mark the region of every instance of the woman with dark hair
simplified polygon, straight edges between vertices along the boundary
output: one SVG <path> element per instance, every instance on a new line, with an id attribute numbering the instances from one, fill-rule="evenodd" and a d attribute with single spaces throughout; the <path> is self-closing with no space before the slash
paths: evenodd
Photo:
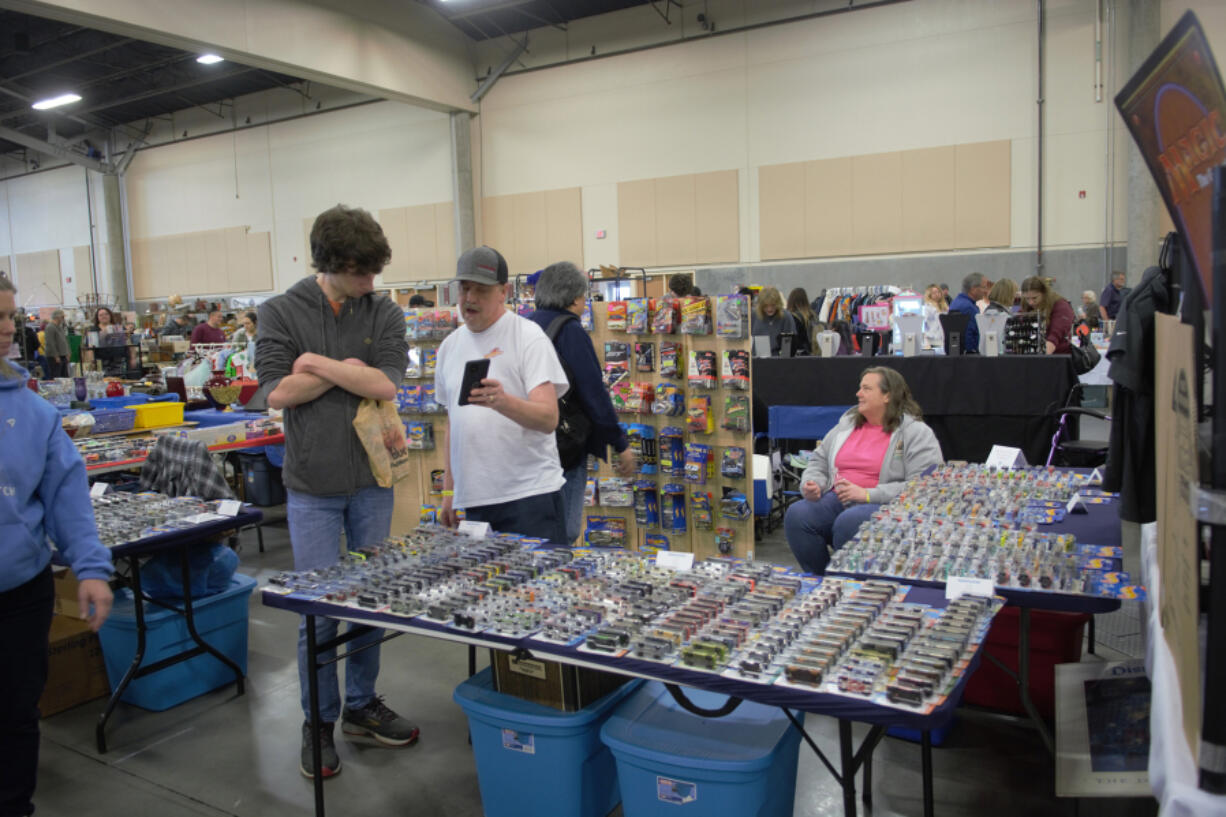
<path id="1" fill-rule="evenodd" d="M 1056 292 L 1045 279 L 1038 277 L 1029 277 L 1022 282 L 1021 289 L 1023 303 L 1029 310 L 1041 313 L 1045 328 L 1045 354 L 1069 354 L 1071 346 L 1071 335 L 1075 318 L 1075 313 L 1070 303 Z"/>
<path id="2" fill-rule="evenodd" d="M 135 368 L 136 348 L 127 349 L 128 339 L 121 324 L 109 307 L 101 306 L 95 311 L 94 322 L 89 328 L 88 342 L 81 352 L 83 364 L 91 364 L 96 358 L 102 365 L 104 374 L 111 376 L 121 376 L 125 374 L 131 357 L 131 367 Z"/>
<path id="3" fill-rule="evenodd" d="M 879 507 L 897 496 L 907 481 L 944 460 L 933 430 L 922 422 L 922 413 L 902 375 L 889 367 L 871 367 L 862 372 L 856 406 L 847 411 L 813 454 L 801 478 L 802 500 L 790 506 L 785 515 L 785 530 L 789 546 L 804 571 L 821 575 L 829 562 L 828 546 L 838 550 Z"/>
<path id="4" fill-rule="evenodd" d="M 806 291 L 803 287 L 796 287 L 789 294 L 787 302 L 787 309 L 793 319 L 796 329 L 796 336 L 794 350 L 795 355 L 811 355 L 813 348 L 813 332 L 817 316 L 812 310 Z"/>
<path id="5" fill-rule="evenodd" d="M 574 462 L 562 462 L 565 481 L 562 491 L 567 543 L 573 543 L 580 535 L 587 475 L 587 453 L 602 459 L 608 459 L 607 447 L 611 445 L 617 454 L 615 469 L 620 476 L 629 476 L 634 472 L 635 459 L 626 434 L 620 426 L 609 395 L 603 384 L 600 365 L 592 341 L 579 322 L 590 288 L 590 282 L 586 274 L 571 262 L 558 262 L 544 269 L 535 285 L 536 312 L 530 318 L 547 332 L 555 319 L 570 314 L 576 318 L 563 322 L 553 342 L 571 385 L 592 425 L 585 452 Z"/>
<path id="6" fill-rule="evenodd" d="M 98 631 L 111 609 L 112 595 L 108 582 L 112 569 L 109 551 L 99 540 L 90 500 L 84 461 L 62 429 L 56 408 L 26 387 L 27 373 L 7 360 L 15 336 L 16 291 L 9 279 L 0 275 L 0 430 L 6 463 L 0 500 L 4 534 L 0 541 L 0 655 L 5 656 L 0 665 L 0 759 L 0 814 L 32 815 L 38 767 L 40 715 L 38 705 L 48 674 L 48 640 L 54 605 L 50 539 L 70 564 L 79 581 L 78 603 L 92 630 Z"/>

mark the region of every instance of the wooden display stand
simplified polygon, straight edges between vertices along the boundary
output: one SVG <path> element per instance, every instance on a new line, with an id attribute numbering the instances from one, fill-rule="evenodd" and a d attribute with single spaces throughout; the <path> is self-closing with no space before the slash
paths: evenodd
<path id="1" fill-rule="evenodd" d="M 630 479 L 652 481 L 661 489 L 665 483 L 679 483 L 685 486 L 687 527 L 685 533 L 675 533 L 658 526 L 647 527 L 636 525 L 634 507 L 588 506 L 585 510 L 585 530 L 588 516 L 618 517 L 626 520 L 626 546 L 635 549 L 645 548 L 647 534 L 665 534 L 672 550 L 694 553 L 696 560 L 725 555 L 753 558 L 753 514 L 742 520 L 725 519 L 720 516 L 720 501 L 726 489 L 742 493 L 752 504 L 752 407 L 747 417 L 745 432 L 724 430 L 725 411 L 724 398 L 729 395 L 751 396 L 752 378 L 746 391 L 725 389 L 718 376 L 724 350 L 742 350 L 749 355 L 750 338 L 723 338 L 715 335 L 667 334 L 632 334 L 608 328 L 608 303 L 593 303 L 593 331 L 591 336 L 599 359 L 604 363 L 606 342 L 621 342 L 630 344 L 630 380 L 635 383 L 650 383 L 656 387 L 669 383 L 683 388 L 687 409 L 695 397 L 710 396 L 714 430 L 711 434 L 688 431 L 685 415 L 620 414 L 622 423 L 639 423 L 656 428 L 658 448 L 660 429 L 669 426 L 682 428 L 684 443 L 701 443 L 712 447 L 715 459 L 714 473 L 703 486 L 687 482 L 682 476 L 657 473 L 649 476 L 637 475 Z M 686 374 L 691 351 L 715 351 L 717 386 L 712 389 L 691 388 Z M 720 472 L 720 461 L 725 448 L 733 445 L 744 450 L 745 477 L 733 479 L 723 477 Z M 710 492 L 712 499 L 712 529 L 695 529 L 692 496 L 695 491 Z M 675 341 L 680 347 L 678 365 L 680 378 L 674 379 L 660 376 L 660 344 Z M 635 343 L 654 343 L 654 372 L 637 371 Z M 732 550 L 726 554 L 721 554 L 716 542 L 716 527 L 733 529 Z M 597 470 L 589 472 L 589 479 L 614 476 L 612 466 L 600 460 Z M 710 298 L 713 316 L 715 298 Z M 663 513 L 663 496 L 661 492 L 661 517 Z"/>

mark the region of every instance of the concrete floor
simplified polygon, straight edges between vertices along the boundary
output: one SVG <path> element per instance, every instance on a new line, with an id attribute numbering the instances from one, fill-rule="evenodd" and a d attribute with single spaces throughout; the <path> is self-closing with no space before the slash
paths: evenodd
<path id="1" fill-rule="evenodd" d="M 121 703 L 108 726 L 109 753 L 99 756 L 94 745 L 94 725 L 104 702 L 91 702 L 44 720 L 37 807 L 39 815 L 156 815 L 166 817 L 185 815 L 310 815 L 313 809 L 312 786 L 298 771 L 301 717 L 295 659 L 297 617 L 262 605 L 258 593 L 251 598 L 247 693 L 235 697 L 232 685 L 158 714 Z M 484 813 L 464 716 L 451 694 L 467 672 L 466 647 L 434 639 L 404 635 L 383 645 L 380 691 L 391 706 L 419 723 L 423 735 L 416 747 L 387 749 L 338 739 L 343 772 L 326 783 L 327 810 L 332 815 L 406 814 L 475 817 Z M 940 817 L 1058 815 L 1140 817 L 1158 813 L 1152 799 L 1071 800 L 1054 797 L 1054 764 L 1035 733 L 1019 723 L 960 712 L 944 745 L 934 750 L 935 812 Z M 860 812 L 882 817 L 922 814 L 919 746 L 900 739 L 886 738 L 875 752 L 871 807 Z M 795 815 L 841 815 L 841 791 L 825 767 L 802 744 L 795 805 Z M 258 553 L 254 532 L 243 534 L 240 571 L 261 580 L 292 565 L 287 529 L 281 522 L 265 529 L 266 553 Z M 838 758 L 836 720 L 810 715 L 805 724 L 829 758 Z M 758 559 L 794 564 L 779 529 L 757 545 Z M 542 802 L 525 806 L 521 814 L 559 817 Z M 690 808 L 689 814 L 714 813 Z M 867 729 L 857 725 L 857 739 Z"/>

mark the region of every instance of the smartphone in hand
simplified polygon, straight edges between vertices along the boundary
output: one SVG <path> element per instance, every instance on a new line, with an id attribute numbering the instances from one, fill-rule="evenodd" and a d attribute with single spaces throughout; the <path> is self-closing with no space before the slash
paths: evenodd
<path id="1" fill-rule="evenodd" d="M 462 406 L 470 404 L 472 390 L 480 386 L 482 381 L 488 374 L 491 361 L 487 358 L 466 361 L 462 379 L 458 404 Z"/>

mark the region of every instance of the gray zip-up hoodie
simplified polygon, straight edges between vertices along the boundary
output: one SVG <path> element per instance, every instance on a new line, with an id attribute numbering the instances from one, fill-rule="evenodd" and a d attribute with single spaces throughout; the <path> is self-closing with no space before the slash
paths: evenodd
<path id="1" fill-rule="evenodd" d="M 383 371 L 397 387 L 402 382 L 407 360 L 407 344 L 402 310 L 391 299 L 373 294 L 345 300 L 339 315 L 335 314 L 314 276 L 308 276 L 295 284 L 284 294 L 270 299 L 260 307 L 256 367 L 261 388 L 270 393 L 284 376 L 291 374 L 295 359 L 307 351 L 338 360 L 355 358 Z M 318 495 L 348 494 L 376 483 L 365 452 L 352 426 L 361 398 L 335 386 L 315 400 L 284 410 L 286 453 L 283 475 L 285 484 L 291 490 Z"/>
<path id="2" fill-rule="evenodd" d="M 930 427 L 907 413 L 902 419 L 899 426 L 891 435 L 888 448 L 882 462 L 878 486 L 870 488 L 872 503 L 883 504 L 897 497 L 907 480 L 920 475 L 927 467 L 944 463 L 939 443 Z M 836 471 L 835 460 L 838 452 L 854 429 L 857 409 L 853 407 L 846 412 L 835 427 L 829 431 L 802 474 L 802 482 L 815 481 L 824 492 L 832 487 Z"/>

